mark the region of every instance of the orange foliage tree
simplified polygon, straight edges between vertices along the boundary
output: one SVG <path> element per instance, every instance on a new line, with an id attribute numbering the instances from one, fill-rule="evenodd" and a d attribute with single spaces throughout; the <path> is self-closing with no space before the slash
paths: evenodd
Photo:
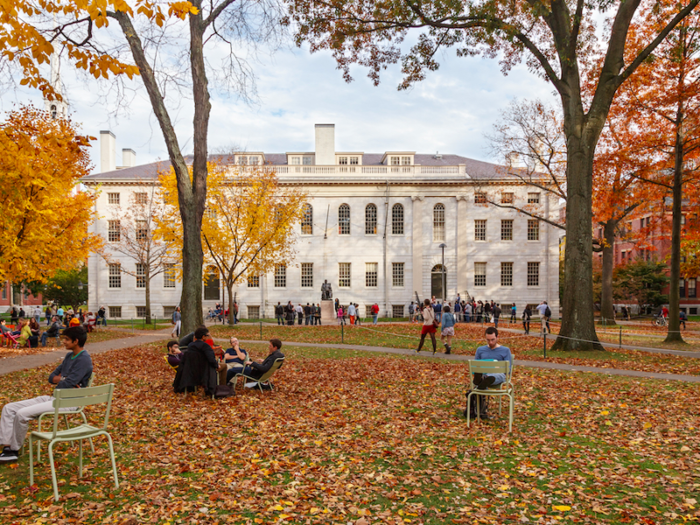
<path id="1" fill-rule="evenodd" d="M 30 106 L 24 106 L 9 113 L 5 122 L 0 124 L 0 171 L 2 178 L 0 195 L 0 280 L 46 282 L 58 270 L 69 270 L 80 266 L 91 252 L 101 248 L 100 237 L 88 232 L 88 226 L 94 219 L 94 195 L 78 191 L 79 179 L 89 174 L 90 167 L 87 149 L 91 138 L 77 134 L 75 126 L 68 120 L 50 118 L 49 114 Z"/>

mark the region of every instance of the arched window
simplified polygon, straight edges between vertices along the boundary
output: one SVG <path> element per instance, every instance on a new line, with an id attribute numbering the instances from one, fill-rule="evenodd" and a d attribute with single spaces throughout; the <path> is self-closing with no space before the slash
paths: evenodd
<path id="1" fill-rule="evenodd" d="M 366 206 L 365 213 L 365 235 L 376 235 L 377 231 L 377 208 L 375 204 L 370 204 Z"/>
<path id="2" fill-rule="evenodd" d="M 397 203 L 393 205 L 392 210 L 392 235 L 404 235 L 404 209 L 403 205 Z"/>
<path id="3" fill-rule="evenodd" d="M 439 203 L 434 206 L 433 213 L 433 240 L 436 242 L 444 242 L 445 238 L 445 208 L 443 204 Z"/>
<path id="4" fill-rule="evenodd" d="M 305 235 L 313 235 L 313 207 L 309 203 L 305 203 L 303 207 L 303 214 L 301 224 L 301 233 Z"/>
<path id="5" fill-rule="evenodd" d="M 338 211 L 338 215 L 339 235 L 350 235 L 350 209 L 349 205 L 345 204 L 340 204 Z"/>
<path id="6" fill-rule="evenodd" d="M 441 264 L 437 264 L 432 268 L 431 273 L 431 295 L 439 299 L 445 299 L 446 283 L 447 274 L 446 269 L 443 272 L 443 267 Z"/>

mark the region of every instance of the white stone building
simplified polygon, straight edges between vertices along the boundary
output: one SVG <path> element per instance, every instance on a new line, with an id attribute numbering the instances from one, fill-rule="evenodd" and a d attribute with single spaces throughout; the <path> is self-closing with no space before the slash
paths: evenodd
<path id="1" fill-rule="evenodd" d="M 281 184 L 301 185 L 309 196 L 307 217 L 297 228 L 297 260 L 280 262 L 278 269 L 251 282 L 240 282 L 236 290 L 241 317 L 273 317 L 276 302 L 318 303 L 322 281 L 328 280 L 342 303 L 354 302 L 369 308 L 376 300 L 385 316 L 406 317 L 411 300 L 441 295 L 443 247 L 447 298 L 451 301 L 458 294 L 508 305 L 515 301 L 520 313 L 525 305 L 547 300 L 556 316 L 559 310 L 559 230 L 516 211 L 481 203 L 483 193 L 496 202 L 526 203 L 555 220 L 560 205 L 549 194 L 529 187 L 497 166 L 455 155 L 424 154 L 408 151 L 388 151 L 384 153 L 335 152 L 334 125 L 316 124 L 315 151 L 283 153 L 246 152 L 235 155 L 236 164 L 262 164 L 275 169 Z M 109 239 L 109 220 L 134 191 L 143 191 L 143 184 L 157 184 L 157 170 L 169 167 L 167 162 L 135 166 L 135 153 L 124 150 L 124 167 L 115 169 L 114 136 L 109 132 L 101 132 L 102 172 L 84 178 L 87 187 L 100 187 L 94 231 Z M 89 310 L 107 305 L 109 317 L 139 318 L 145 311 L 145 292 L 137 286 L 137 278 L 123 274 L 94 254 L 89 259 Z M 180 283 L 163 273 L 151 282 L 152 315 L 168 317 L 180 299 Z M 225 300 L 225 288 L 212 281 L 204 289 L 204 312 Z M 120 264 L 135 266 L 134 260 L 123 259 Z"/>

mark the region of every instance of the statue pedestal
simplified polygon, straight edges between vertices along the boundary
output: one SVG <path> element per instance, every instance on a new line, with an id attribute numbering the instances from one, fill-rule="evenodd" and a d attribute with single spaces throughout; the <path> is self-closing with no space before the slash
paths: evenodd
<path id="1" fill-rule="evenodd" d="M 322 300 L 320 304 L 321 306 L 321 320 L 322 324 L 329 324 L 337 320 L 337 317 L 334 306 L 334 302 L 331 300 Z"/>

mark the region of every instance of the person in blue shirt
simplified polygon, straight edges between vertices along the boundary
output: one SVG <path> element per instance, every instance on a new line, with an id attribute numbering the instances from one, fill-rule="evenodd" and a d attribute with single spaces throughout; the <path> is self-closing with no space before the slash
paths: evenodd
<path id="1" fill-rule="evenodd" d="M 445 305 L 443 308 L 441 327 L 441 341 L 443 342 L 445 349 L 445 354 L 451 354 L 451 347 L 452 339 L 455 334 L 454 330 L 455 322 L 455 316 L 451 313 L 449 305 Z"/>
<path id="2" fill-rule="evenodd" d="M 511 313 L 510 322 L 511 324 L 516 323 L 517 323 L 517 315 L 516 317 L 517 312 L 517 308 L 515 303 L 512 303 L 511 309 Z"/>
<path id="3" fill-rule="evenodd" d="M 510 369 L 513 365 L 513 358 L 510 349 L 498 343 L 498 330 L 494 327 L 488 327 L 485 332 L 485 337 L 488 345 L 478 347 L 475 356 L 475 360 L 485 360 L 508 361 Z M 484 390 L 490 387 L 500 385 L 506 381 L 506 374 L 501 373 L 495 374 L 487 374 L 475 373 L 472 381 L 478 390 Z M 487 396 L 479 396 L 483 398 L 480 402 L 480 419 L 489 419 L 486 413 L 487 401 Z M 472 417 L 476 417 L 476 402 L 477 396 L 471 396 L 471 405 L 467 408 L 470 410 Z"/>
<path id="4" fill-rule="evenodd" d="M 435 317 L 439 324 L 441 321 L 442 305 L 439 301 L 434 304 L 433 309 L 434 309 Z"/>

